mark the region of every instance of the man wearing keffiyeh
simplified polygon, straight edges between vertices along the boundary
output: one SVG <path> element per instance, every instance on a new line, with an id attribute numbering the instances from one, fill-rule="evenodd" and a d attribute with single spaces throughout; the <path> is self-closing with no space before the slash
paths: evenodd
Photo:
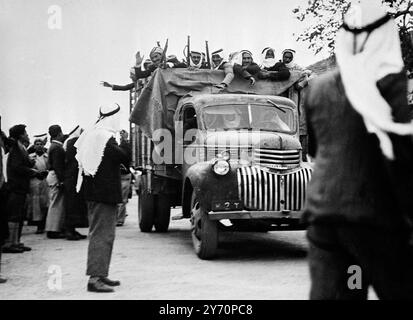
<path id="1" fill-rule="evenodd" d="M 98 121 L 93 127 L 81 134 L 75 145 L 77 149 L 76 158 L 79 164 L 79 174 L 77 186 L 77 192 L 82 187 L 84 192 L 84 196 L 87 202 L 89 223 L 89 240 L 87 266 L 87 273 L 90 277 L 87 287 L 87 291 L 98 292 L 113 292 L 113 286 L 121 285 L 119 281 L 113 281 L 108 278 L 109 268 L 115 236 L 116 222 L 118 205 L 122 201 L 120 164 L 128 165 L 130 159 L 128 151 L 123 149 L 116 141 L 115 136 L 120 130 L 120 106 L 116 104 L 113 106 L 101 107 Z"/>
<path id="2" fill-rule="evenodd" d="M 314 173 L 308 187 L 304 219 L 309 225 L 307 236 L 310 240 L 309 261 L 312 284 L 310 299 L 345 299 L 362 300 L 367 299 L 368 289 L 371 285 L 380 299 L 413 299 L 413 253 L 411 241 L 412 229 L 413 195 L 413 125 L 410 121 L 406 95 L 406 76 L 401 54 L 400 41 L 395 21 L 381 8 L 381 0 L 353 1 L 335 41 L 338 69 L 315 79 L 311 85 L 305 99 L 308 126 L 310 155 L 315 157 Z"/>

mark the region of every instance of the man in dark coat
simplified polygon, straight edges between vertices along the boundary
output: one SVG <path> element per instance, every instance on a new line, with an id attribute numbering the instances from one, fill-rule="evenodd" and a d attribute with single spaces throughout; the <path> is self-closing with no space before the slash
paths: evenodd
<path id="1" fill-rule="evenodd" d="M 116 222 L 118 209 L 118 204 L 122 202 L 121 177 L 120 169 L 121 163 L 128 167 L 130 159 L 128 152 L 117 144 L 114 135 L 120 131 L 120 119 L 119 114 L 120 106 L 100 108 L 100 117 L 94 128 L 83 133 L 75 145 L 77 152 L 76 158 L 82 171 L 82 181 L 78 181 L 77 192 L 82 185 L 84 191 L 84 195 L 87 202 L 89 222 L 89 242 L 86 274 L 90 276 L 87 287 L 87 291 L 98 292 L 113 292 L 112 286 L 118 286 L 121 282 L 110 280 L 108 277 L 113 245 L 115 237 Z"/>
<path id="2" fill-rule="evenodd" d="M 75 157 L 76 155 L 76 149 L 74 145 L 83 131 L 78 125 L 69 135 L 68 139 L 64 142 L 65 156 L 65 167 L 64 190 L 65 216 L 64 223 L 65 235 L 67 240 L 79 240 L 87 238 L 74 229 L 88 227 L 87 218 L 87 209 L 86 202 L 83 195 L 83 191 L 76 192 L 76 187 L 78 175 L 78 163 Z"/>
<path id="3" fill-rule="evenodd" d="M 58 125 L 53 125 L 49 127 L 49 133 L 51 137 L 51 144 L 48 151 L 49 167 L 49 173 L 47 179 L 49 187 L 49 193 L 50 203 L 47 215 L 46 224 L 47 237 L 51 239 L 61 238 L 65 237 L 63 229 L 65 211 L 64 204 L 64 190 L 63 192 L 65 173 L 65 152 L 63 148 L 64 135 L 60 126 Z"/>
<path id="4" fill-rule="evenodd" d="M 33 168 L 34 162 L 30 161 L 25 145 L 29 145 L 30 141 L 24 125 L 20 124 L 10 128 L 9 133 L 10 148 L 7 163 L 7 183 L 8 197 L 6 205 L 6 210 L 8 217 L 9 237 L 7 242 L 3 248 L 3 253 L 21 253 L 32 249 L 25 246 L 20 242 L 21 232 L 25 214 L 25 203 L 27 195 L 30 190 L 30 178 L 35 177 L 43 178 L 45 177 Z"/>
<path id="5" fill-rule="evenodd" d="M 117 226 L 123 226 L 127 215 L 126 207 L 128 202 L 131 184 L 132 177 L 132 173 L 130 171 L 130 161 L 126 167 L 123 163 L 120 168 L 121 176 L 122 199 L 122 203 L 118 204 Z M 120 130 L 120 146 L 123 150 L 127 150 L 129 159 L 131 157 L 131 150 L 130 143 L 128 139 L 128 134 L 126 130 Z"/>
<path id="6" fill-rule="evenodd" d="M 338 33 L 336 53 L 339 69 L 314 80 L 306 97 L 306 105 L 310 143 L 310 155 L 316 157 L 314 172 L 307 191 L 307 200 L 304 218 L 310 225 L 307 235 L 310 241 L 309 261 L 312 284 L 310 299 L 366 299 L 370 284 L 380 299 L 413 299 L 413 251 L 409 239 L 411 235 L 413 180 L 413 146 L 411 138 L 407 135 L 413 133 L 413 125 L 409 121 L 406 97 L 406 82 L 398 35 L 394 22 L 378 10 L 380 3 L 373 7 L 361 10 L 366 4 L 359 8 L 363 13 L 355 16 L 363 19 L 355 25 L 362 25 L 365 33 L 346 25 Z M 364 42 L 367 32 L 370 36 Z"/>

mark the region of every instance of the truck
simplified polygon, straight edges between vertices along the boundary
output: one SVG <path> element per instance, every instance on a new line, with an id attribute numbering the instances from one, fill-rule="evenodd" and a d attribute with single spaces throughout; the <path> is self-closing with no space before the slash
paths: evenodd
<path id="1" fill-rule="evenodd" d="M 300 97 L 300 92 L 292 91 L 301 74 L 292 71 L 289 81 L 258 80 L 253 87 L 244 79 L 235 77 L 231 84 L 222 92 L 213 87 L 223 79 L 224 71 L 173 69 L 157 69 L 148 83 L 131 94 L 131 138 L 133 154 L 133 165 L 139 172 L 137 183 L 139 227 L 142 232 L 168 232 L 172 207 L 182 207 L 182 219 L 189 219 L 194 250 L 200 259 L 211 259 L 215 257 L 218 245 L 220 232 L 230 231 L 250 231 L 301 230 L 306 227 L 301 221 L 305 201 L 306 189 L 312 173 L 312 166 L 303 155 L 300 140 L 298 100 L 293 97 Z"/>

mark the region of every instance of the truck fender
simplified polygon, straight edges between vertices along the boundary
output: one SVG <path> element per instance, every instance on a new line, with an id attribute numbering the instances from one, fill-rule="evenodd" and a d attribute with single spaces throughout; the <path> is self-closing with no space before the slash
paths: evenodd
<path id="1" fill-rule="evenodd" d="M 211 166 L 210 162 L 203 162 L 195 164 L 188 169 L 184 178 L 183 186 L 182 199 L 182 209 L 184 217 L 189 218 L 191 209 L 190 205 L 192 193 L 195 188 L 198 192 L 201 186 L 201 182 L 204 180 L 211 170 Z"/>

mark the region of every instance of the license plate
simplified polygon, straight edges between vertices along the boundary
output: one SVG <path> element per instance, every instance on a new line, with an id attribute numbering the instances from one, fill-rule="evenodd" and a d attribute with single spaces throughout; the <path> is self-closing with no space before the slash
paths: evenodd
<path id="1" fill-rule="evenodd" d="M 242 210 L 243 208 L 242 202 L 239 200 L 227 200 L 223 201 L 214 201 L 212 205 L 212 211 L 225 211 L 238 210 Z"/>

